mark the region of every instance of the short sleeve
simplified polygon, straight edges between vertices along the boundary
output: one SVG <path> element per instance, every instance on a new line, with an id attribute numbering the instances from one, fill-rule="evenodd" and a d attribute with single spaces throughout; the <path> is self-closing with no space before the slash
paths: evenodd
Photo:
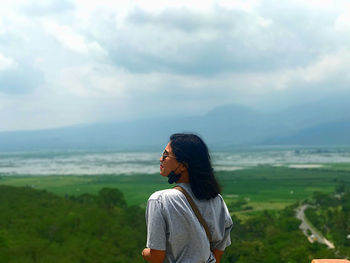
<path id="1" fill-rule="evenodd" d="M 226 247 L 230 246 L 231 244 L 231 239 L 230 235 L 233 225 L 232 219 L 230 215 L 226 205 L 224 203 L 224 211 L 225 217 L 224 232 L 223 239 L 220 241 L 214 244 L 214 248 L 218 249 L 219 250 L 224 251 Z"/>
<path id="2" fill-rule="evenodd" d="M 166 223 L 162 211 L 163 210 L 162 203 L 154 199 L 149 199 L 147 205 L 146 213 L 147 233 L 147 242 L 146 247 L 153 249 L 160 250 L 166 250 Z"/>

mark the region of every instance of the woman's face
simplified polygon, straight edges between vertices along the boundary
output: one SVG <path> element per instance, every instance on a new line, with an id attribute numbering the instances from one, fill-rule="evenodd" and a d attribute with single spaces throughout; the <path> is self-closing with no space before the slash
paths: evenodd
<path id="1" fill-rule="evenodd" d="M 165 177 L 168 176 L 171 171 L 177 172 L 176 170 L 179 166 L 180 163 L 177 161 L 171 147 L 170 142 L 169 142 L 165 148 L 165 149 L 162 156 L 160 158 L 160 174 Z"/>

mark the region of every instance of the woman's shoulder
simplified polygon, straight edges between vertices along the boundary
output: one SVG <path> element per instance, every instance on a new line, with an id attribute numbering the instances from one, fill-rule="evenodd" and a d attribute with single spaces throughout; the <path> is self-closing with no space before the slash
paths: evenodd
<path id="1" fill-rule="evenodd" d="M 174 189 L 167 189 L 163 190 L 160 190 L 155 192 L 150 196 L 148 200 L 150 201 L 151 200 L 163 201 L 169 199 L 175 198 L 178 197 L 180 192 L 178 190 Z"/>
<path id="2" fill-rule="evenodd" d="M 215 199 L 216 202 L 219 206 L 219 204 L 226 209 L 227 209 L 227 206 L 224 199 L 221 194 L 218 194 L 216 198 Z"/>
<path id="3" fill-rule="evenodd" d="M 214 198 L 220 202 L 224 202 L 224 200 L 221 194 L 219 194 Z"/>

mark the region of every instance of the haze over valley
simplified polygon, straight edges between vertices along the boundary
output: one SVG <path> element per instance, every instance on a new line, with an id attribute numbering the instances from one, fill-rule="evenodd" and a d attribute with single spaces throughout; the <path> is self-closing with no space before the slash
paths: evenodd
<path id="1" fill-rule="evenodd" d="M 169 135 L 175 132 L 194 132 L 200 134 L 214 150 L 230 150 L 238 147 L 257 146 L 350 146 L 350 103 L 350 96 L 334 97 L 312 103 L 297 105 L 283 110 L 269 112 L 255 109 L 245 106 L 234 104 L 217 107 L 205 114 L 188 117 L 174 116 L 153 118 L 131 121 L 87 124 L 51 129 L 24 131 L 0 132 L 0 151 L 27 150 L 61 150 L 84 149 L 131 151 L 138 150 L 159 150 L 167 141 Z"/>

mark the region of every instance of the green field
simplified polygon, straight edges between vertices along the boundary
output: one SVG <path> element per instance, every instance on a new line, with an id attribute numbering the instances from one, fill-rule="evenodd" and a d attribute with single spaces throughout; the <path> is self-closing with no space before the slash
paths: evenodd
<path id="1" fill-rule="evenodd" d="M 298 169 L 285 167 L 261 166 L 234 171 L 218 172 L 217 175 L 223 190 L 223 195 L 227 203 L 245 200 L 250 207 L 250 209 L 243 211 L 238 211 L 237 214 L 250 214 L 260 210 L 269 209 L 280 209 L 292 203 L 310 198 L 315 191 L 319 191 L 327 193 L 331 193 L 338 184 L 343 181 L 350 182 L 350 164 L 335 164 L 333 165 L 325 165 L 321 168 L 305 169 Z M 16 186 L 27 186 L 39 189 L 44 189 L 62 196 L 69 195 L 79 195 L 85 193 L 96 194 L 102 187 L 114 187 L 120 189 L 124 194 L 129 205 L 139 205 L 144 206 L 149 196 L 155 191 L 172 187 L 167 183 L 166 179 L 157 174 L 140 174 L 136 175 L 120 175 L 114 176 L 110 175 L 88 176 L 59 175 L 53 176 L 0 176 L 0 184 Z"/>

